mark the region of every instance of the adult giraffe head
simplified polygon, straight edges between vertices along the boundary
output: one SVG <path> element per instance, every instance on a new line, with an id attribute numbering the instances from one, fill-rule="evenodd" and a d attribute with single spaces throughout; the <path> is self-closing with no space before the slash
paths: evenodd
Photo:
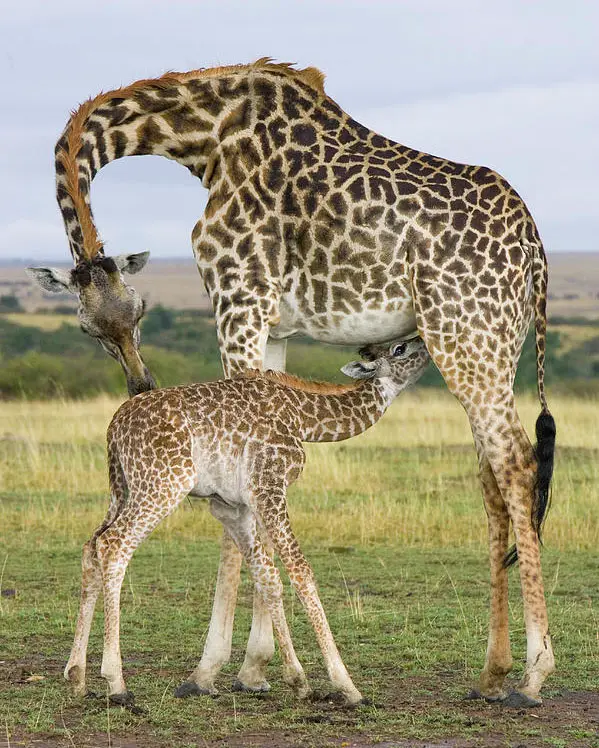
<path id="1" fill-rule="evenodd" d="M 72 269 L 41 267 L 26 268 L 28 273 L 43 289 L 52 292 L 70 291 L 78 297 L 78 317 L 81 329 L 86 333 L 97 340 L 107 353 L 121 364 L 126 377 L 128 390 L 131 396 L 155 388 L 155 383 L 139 352 L 140 335 L 139 324 L 144 312 L 144 303 L 139 293 L 125 282 L 123 273 L 137 273 L 144 267 L 149 257 L 149 251 L 136 254 L 107 257 L 100 252 L 91 258 L 81 258 Z"/>
<path id="2" fill-rule="evenodd" d="M 106 97 L 101 95 L 83 103 L 71 116 L 55 147 L 56 195 L 65 226 L 74 267 L 69 270 L 43 267 L 28 268 L 28 274 L 49 292 L 73 292 L 78 298 L 78 318 L 83 331 L 97 340 L 110 356 L 120 363 L 126 376 L 130 396 L 155 388 L 155 383 L 139 352 L 140 335 L 139 322 L 145 309 L 141 296 L 125 282 L 123 273 L 138 273 L 146 264 L 150 252 L 107 257 L 93 219 L 90 202 L 90 185 L 102 162 L 106 146 L 90 135 L 89 128 L 96 133 L 91 117 Z"/>

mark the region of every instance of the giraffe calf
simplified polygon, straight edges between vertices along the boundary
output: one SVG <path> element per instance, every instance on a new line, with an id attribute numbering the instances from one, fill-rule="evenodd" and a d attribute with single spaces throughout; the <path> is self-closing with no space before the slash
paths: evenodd
<path id="1" fill-rule="evenodd" d="M 101 674 L 107 681 L 109 698 L 122 705 L 132 701 L 123 678 L 119 636 L 120 592 L 127 565 L 136 547 L 189 494 L 210 498 L 210 511 L 224 525 L 244 557 L 256 587 L 270 613 L 279 644 L 286 682 L 303 698 L 310 692 L 306 676 L 296 655 L 284 613 L 281 581 L 270 550 L 277 552 L 308 615 L 324 657 L 331 682 L 351 705 L 362 700 L 340 657 L 319 598 L 313 573 L 292 531 L 287 511 L 286 490 L 300 475 L 306 458 L 301 442 L 336 441 L 346 439 L 373 426 L 400 392 L 419 378 L 430 359 L 421 339 L 381 346 L 371 346 L 364 354 L 370 361 L 348 363 L 342 370 L 359 382 L 343 386 L 310 382 L 281 373 L 253 371 L 232 379 L 149 391 L 126 401 L 115 414 L 108 430 L 108 454 L 111 500 L 106 518 L 83 549 L 81 602 L 72 651 L 64 673 L 77 694 L 84 694 L 87 644 L 96 600 L 103 589 L 105 629 Z M 211 692 L 216 672 L 205 673 L 199 667 L 175 692 L 180 696 Z"/>

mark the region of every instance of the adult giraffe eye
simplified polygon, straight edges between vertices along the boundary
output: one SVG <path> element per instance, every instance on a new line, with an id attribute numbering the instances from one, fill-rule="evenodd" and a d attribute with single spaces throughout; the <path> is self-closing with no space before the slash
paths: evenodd
<path id="1" fill-rule="evenodd" d="M 405 352 L 407 347 L 407 343 L 401 343 L 394 346 L 393 347 L 391 353 L 393 357 L 398 357 L 402 356 Z"/>

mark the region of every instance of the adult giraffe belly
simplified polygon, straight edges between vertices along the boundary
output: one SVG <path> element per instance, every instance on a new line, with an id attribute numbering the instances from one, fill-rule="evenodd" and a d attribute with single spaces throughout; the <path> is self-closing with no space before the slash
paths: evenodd
<path id="1" fill-rule="evenodd" d="M 409 337 L 417 331 L 416 322 L 411 298 L 407 296 L 374 303 L 366 298 L 350 303 L 335 303 L 334 294 L 331 305 L 326 311 L 316 311 L 312 298 L 283 297 L 280 307 L 280 323 L 271 328 L 270 336 L 277 339 L 285 338 L 295 334 L 304 334 L 316 340 L 332 344 L 347 345 L 363 345 L 369 343 L 379 343 Z"/>

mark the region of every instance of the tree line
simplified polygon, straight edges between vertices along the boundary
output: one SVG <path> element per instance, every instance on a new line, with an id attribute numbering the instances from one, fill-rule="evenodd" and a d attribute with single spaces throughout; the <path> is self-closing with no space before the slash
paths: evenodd
<path id="1" fill-rule="evenodd" d="M 17 324 L 11 319 L 0 316 L 0 397 L 7 399 L 21 397 L 50 398 L 59 396 L 84 397 L 100 393 L 124 394 L 126 390 L 121 369 L 95 342 L 66 321 L 56 330 L 45 330 L 33 325 Z M 212 315 L 201 311 L 177 310 L 156 306 L 147 313 L 142 325 L 142 354 L 161 386 L 213 379 L 223 376 Z M 548 386 L 579 393 L 599 393 L 599 324 L 596 335 L 565 351 L 560 332 L 548 333 L 547 373 Z M 303 377 L 343 382 L 346 378 L 339 371 L 341 366 L 358 355 L 355 349 L 319 344 L 307 338 L 296 338 L 288 342 L 288 370 Z M 518 389 L 533 389 L 536 385 L 536 366 L 533 336 L 529 335 L 520 361 L 516 383 Z M 418 384 L 422 387 L 443 386 L 443 381 L 432 364 Z"/>

